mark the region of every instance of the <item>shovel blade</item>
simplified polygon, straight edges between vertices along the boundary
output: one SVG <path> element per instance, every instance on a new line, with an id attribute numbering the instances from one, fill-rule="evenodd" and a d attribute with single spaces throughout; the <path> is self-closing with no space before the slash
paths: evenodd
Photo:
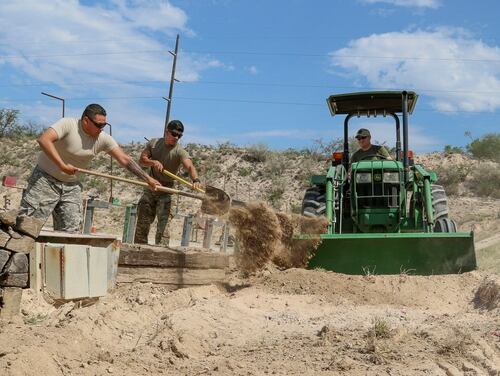
<path id="1" fill-rule="evenodd" d="M 218 188 L 210 186 L 205 186 L 205 196 L 202 202 L 201 209 L 203 213 L 211 215 L 222 215 L 226 214 L 229 210 L 231 205 L 231 199 L 229 195 L 224 191 Z"/>

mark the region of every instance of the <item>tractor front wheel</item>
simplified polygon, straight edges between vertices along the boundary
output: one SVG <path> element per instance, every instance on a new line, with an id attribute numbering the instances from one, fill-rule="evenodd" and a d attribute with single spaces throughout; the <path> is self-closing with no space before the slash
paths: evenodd
<path id="1" fill-rule="evenodd" d="M 313 186 L 313 187 L 308 188 L 305 192 L 302 204 L 302 209 L 301 211 L 302 215 L 309 217 L 317 217 L 324 216 L 326 212 L 326 206 L 325 191 L 324 187 Z"/>

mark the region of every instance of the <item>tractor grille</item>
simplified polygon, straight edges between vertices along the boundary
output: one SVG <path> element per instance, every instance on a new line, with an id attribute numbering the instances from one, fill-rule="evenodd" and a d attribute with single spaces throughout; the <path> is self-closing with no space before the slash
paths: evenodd
<path id="1" fill-rule="evenodd" d="M 379 170 L 375 171 L 357 171 L 356 183 L 355 185 L 358 208 L 396 208 L 400 206 L 400 172 L 396 170 Z"/>

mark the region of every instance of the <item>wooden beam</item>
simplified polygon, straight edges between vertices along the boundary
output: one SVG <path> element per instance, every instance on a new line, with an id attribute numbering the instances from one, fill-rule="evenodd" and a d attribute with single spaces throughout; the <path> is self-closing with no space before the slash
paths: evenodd
<path id="1" fill-rule="evenodd" d="M 178 288 L 210 284 L 216 282 L 223 282 L 226 278 L 226 274 L 224 270 L 220 269 L 196 269 L 174 268 L 162 268 L 140 267 L 124 267 L 120 266 L 118 269 L 117 283 L 123 283 L 144 282 L 169 285 Z"/>

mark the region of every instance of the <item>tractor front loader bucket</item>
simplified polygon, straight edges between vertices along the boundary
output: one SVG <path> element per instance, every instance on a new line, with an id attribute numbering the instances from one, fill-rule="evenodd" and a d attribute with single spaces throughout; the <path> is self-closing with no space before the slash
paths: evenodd
<path id="1" fill-rule="evenodd" d="M 308 264 L 308 268 L 320 268 L 346 274 L 358 275 L 367 274 L 399 274 L 403 273 L 419 275 L 448 274 L 454 274 L 471 271 L 476 268 L 473 233 L 461 232 L 454 233 L 375 233 L 337 234 L 323 234 L 319 236 L 322 240 Z M 300 235 L 297 240 L 310 238 L 306 235 Z"/>

